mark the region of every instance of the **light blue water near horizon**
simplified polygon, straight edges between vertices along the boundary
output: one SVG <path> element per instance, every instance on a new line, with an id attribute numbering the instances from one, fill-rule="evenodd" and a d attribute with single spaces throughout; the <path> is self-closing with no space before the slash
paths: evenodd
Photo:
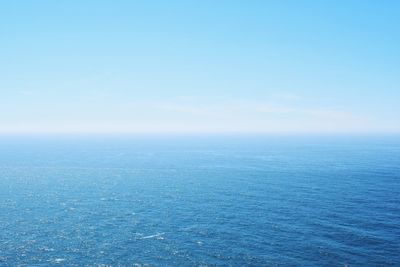
<path id="1" fill-rule="evenodd" d="M 0 266 L 136 266 L 314 266 L 400 266 L 400 136 L 233 136 L 101 137 L 0 137 Z"/>

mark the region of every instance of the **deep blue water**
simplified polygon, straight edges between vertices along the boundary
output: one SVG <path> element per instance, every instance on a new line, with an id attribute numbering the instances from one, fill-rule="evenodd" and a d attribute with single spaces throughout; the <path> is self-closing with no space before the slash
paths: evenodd
<path id="1" fill-rule="evenodd" d="M 316 137 L 229 136 L 223 137 L 154 137 L 1 137 L 0 142 L 0 266 L 225 266 L 400 266 L 400 138 L 393 136 L 369 137 Z"/>

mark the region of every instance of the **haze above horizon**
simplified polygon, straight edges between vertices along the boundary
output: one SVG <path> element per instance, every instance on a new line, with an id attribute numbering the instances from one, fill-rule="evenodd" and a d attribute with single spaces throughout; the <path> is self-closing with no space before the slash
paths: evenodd
<path id="1" fill-rule="evenodd" d="M 40 1 L 5 1 L 0 3 L 0 97 L 0 134 L 61 133 L 356 133 L 400 133 L 400 16 L 400 2 L 392 1 L 138 1 Z"/>

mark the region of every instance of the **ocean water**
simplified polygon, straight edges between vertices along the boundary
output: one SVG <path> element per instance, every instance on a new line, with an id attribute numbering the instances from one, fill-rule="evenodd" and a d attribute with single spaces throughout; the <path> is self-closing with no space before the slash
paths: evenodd
<path id="1" fill-rule="evenodd" d="M 299 136 L 276 137 L 272 136 L 202 136 L 128 137 L 124 136 L 20 137 L 0 137 L 0 266 L 400 266 L 400 138 L 395 136 L 358 137 L 354 136 Z"/>

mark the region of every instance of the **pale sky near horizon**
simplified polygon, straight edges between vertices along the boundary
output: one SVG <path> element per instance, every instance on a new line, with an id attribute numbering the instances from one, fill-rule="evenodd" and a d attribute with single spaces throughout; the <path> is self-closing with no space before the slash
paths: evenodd
<path id="1" fill-rule="evenodd" d="M 59 1 L 0 1 L 0 133 L 140 133 L 189 132 L 312 133 L 400 133 L 400 1 L 333 1 L 135 1 L 65 0 Z"/>

